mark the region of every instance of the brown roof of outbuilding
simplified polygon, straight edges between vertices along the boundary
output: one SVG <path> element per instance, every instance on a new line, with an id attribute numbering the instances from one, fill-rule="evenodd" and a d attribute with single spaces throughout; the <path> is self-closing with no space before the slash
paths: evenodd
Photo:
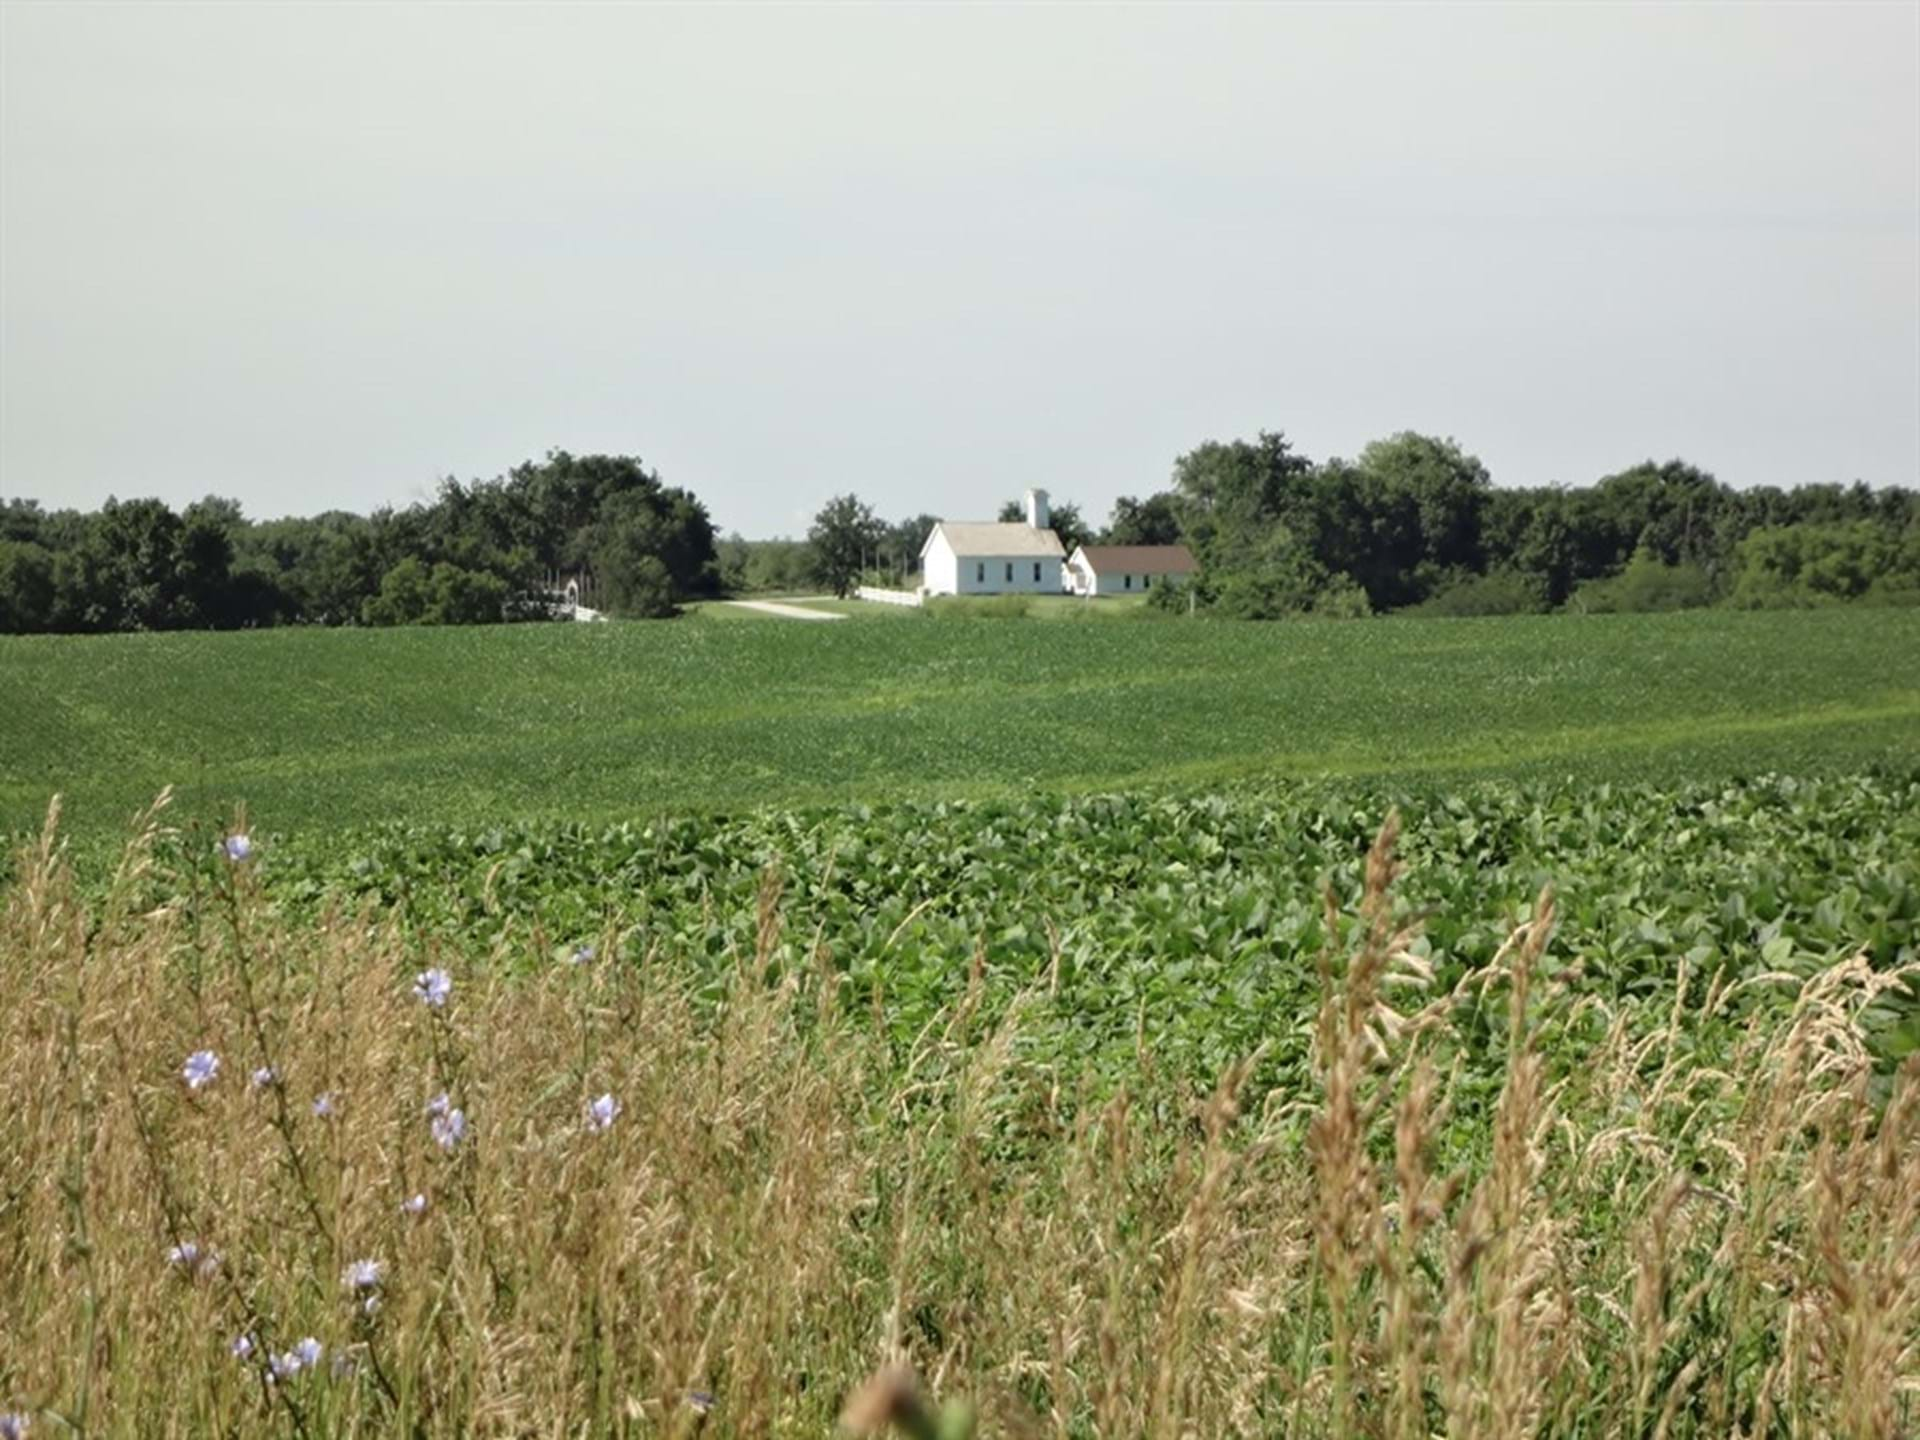
<path id="1" fill-rule="evenodd" d="M 1075 553 L 1084 557 L 1086 563 L 1094 573 L 1111 572 L 1125 573 L 1180 574 L 1190 573 L 1197 568 L 1191 553 L 1185 545 L 1139 545 L 1135 546 L 1083 546 Z"/>

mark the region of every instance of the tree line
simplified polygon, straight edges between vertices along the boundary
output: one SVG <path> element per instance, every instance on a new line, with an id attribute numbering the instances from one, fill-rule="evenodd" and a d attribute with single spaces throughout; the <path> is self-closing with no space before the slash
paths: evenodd
<path id="1" fill-rule="evenodd" d="M 1453 441 L 1406 432 L 1367 445 L 1355 459 L 1309 459 L 1275 430 L 1248 440 L 1208 441 L 1177 458 L 1165 490 L 1118 500 L 1098 531 L 1071 500 L 1053 506 L 1050 521 L 1069 554 L 1080 543 L 1189 545 L 1199 566 L 1188 585 L 1152 591 L 1154 605 L 1240 618 L 1675 609 L 1706 605 L 1920 604 L 1920 493 L 1831 484 L 1735 489 L 1685 461 L 1645 462 L 1581 487 L 1495 488 L 1484 464 Z M 109 500 L 98 512 L 47 511 L 31 501 L 0 502 L 0 632 L 78 632 L 318 624 L 480 623 L 547 617 L 552 582 L 582 577 L 602 608 L 627 617 L 671 616 L 683 601 L 722 594 L 912 584 L 933 515 L 886 521 L 855 494 L 837 495 L 818 512 L 805 540 L 718 539 L 702 502 L 627 456 L 577 456 L 558 450 L 488 481 L 444 481 L 432 501 L 401 509 L 249 522 L 234 501 L 210 497 L 177 513 L 157 499 Z M 1007 500 L 998 518 L 1019 521 L 1020 501 Z"/>
<path id="2" fill-rule="evenodd" d="M 1674 609 L 1708 605 L 1805 606 L 1858 600 L 1888 604 L 1920 604 L 1920 495 L 1912 490 L 1826 484 L 1735 489 L 1685 461 L 1645 462 L 1581 487 L 1495 488 L 1484 464 L 1453 441 L 1407 432 L 1369 444 L 1355 459 L 1304 457 L 1276 430 L 1250 440 L 1208 441 L 1177 458 L 1166 490 L 1117 500 L 1105 528 L 1093 532 L 1070 501 L 1054 508 L 1052 521 L 1069 555 L 1077 544 L 1188 545 L 1199 567 L 1188 584 L 1151 591 L 1151 604 L 1237 618 L 1352 617 L 1391 612 L 1439 615 Z M 886 583 L 860 556 L 917 553 L 931 517 L 889 526 L 853 495 L 829 501 L 810 531 L 811 573 L 841 592 L 864 576 Z M 998 518 L 1018 521 L 1022 507 L 1010 500 Z"/>
<path id="3" fill-rule="evenodd" d="M 447 478 L 431 502 L 362 514 L 331 512 L 308 518 L 248 521 L 234 501 L 211 497 L 176 512 L 158 499 L 110 500 L 96 512 L 47 511 L 31 500 L 0 502 L 0 632 L 91 632 L 251 627 L 285 624 L 364 625 L 487 623 L 549 616 L 549 581 L 584 577 L 606 609 L 635 617 L 671 614 L 679 601 L 719 593 L 714 528 L 705 507 L 689 491 L 668 486 L 633 456 L 576 456 L 557 451 L 496 478 L 465 483 Z"/>
<path id="4" fill-rule="evenodd" d="M 1107 534 L 1115 543 L 1187 542 L 1200 563 L 1191 595 L 1159 601 L 1253 618 L 1381 613 L 1465 614 L 1672 609 L 1719 603 L 1755 607 L 1865 601 L 1920 603 L 1920 493 L 1830 484 L 1735 489 L 1685 461 L 1645 462 L 1581 487 L 1494 488 L 1485 465 L 1452 441 L 1407 432 L 1370 444 L 1353 460 L 1314 461 L 1297 453 L 1278 431 L 1252 439 L 1201 445 L 1175 461 L 1171 488 L 1141 501 L 1121 499 Z"/>

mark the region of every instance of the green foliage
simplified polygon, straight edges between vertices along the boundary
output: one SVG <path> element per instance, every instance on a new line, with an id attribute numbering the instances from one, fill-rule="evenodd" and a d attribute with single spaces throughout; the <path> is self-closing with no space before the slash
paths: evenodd
<path id="1" fill-rule="evenodd" d="M 0 633 L 36 633 L 47 628 L 52 617 L 55 596 L 53 556 L 41 546 L 28 541 L 0 540 Z"/>
<path id="2" fill-rule="evenodd" d="M 1897 535 L 1872 522 L 1860 521 L 1847 524 L 1760 528 L 1747 536 L 1737 551 L 1731 604 L 1745 609 L 1819 606 L 1870 597 L 1881 603 L 1906 603 L 1920 585 L 1920 525 L 1912 525 Z"/>
<path id="3" fill-rule="evenodd" d="M 1604 478 L 1588 489 L 1492 489 L 1487 467 L 1455 442 L 1408 432 L 1368 445 L 1353 463 L 1336 458 L 1317 464 L 1295 453 L 1282 435 L 1265 431 L 1255 441 L 1207 442 L 1175 461 L 1173 493 L 1117 503 L 1108 538 L 1127 543 L 1190 542 L 1202 567 L 1193 599 L 1203 606 L 1225 600 L 1236 615 L 1272 618 L 1310 613 L 1311 569 L 1358 583 L 1375 613 L 1432 603 L 1431 614 L 1512 613 L 1560 607 L 1581 587 L 1620 576 L 1637 553 L 1666 571 L 1639 571 L 1622 587 L 1589 591 L 1586 608 L 1692 608 L 1724 594 L 1736 547 L 1756 527 L 1858 523 L 1878 537 L 1821 587 L 1765 575 L 1749 583 L 1749 605 L 1804 605 L 1843 595 L 1864 599 L 1878 575 L 1877 603 L 1900 605 L 1914 588 L 1895 552 L 1920 524 L 1920 497 L 1914 491 L 1825 486 L 1737 491 L 1684 461 L 1647 462 Z M 1305 552 L 1302 561 L 1276 560 L 1291 548 Z"/>
<path id="4" fill-rule="evenodd" d="M 51 555 L 51 598 L 46 600 L 38 563 L 28 556 L 20 577 L 0 576 L 16 593 L 0 607 L 0 631 L 34 628 L 68 632 L 256 627 L 289 622 L 323 625 L 486 622 L 545 614 L 536 590 L 555 575 L 589 575 L 598 562 L 614 568 L 600 588 L 632 593 L 634 613 L 659 613 L 661 585 L 671 598 L 716 594 L 719 580 L 711 523 L 697 498 L 665 485 L 631 456 L 572 456 L 557 450 L 498 479 L 467 484 L 446 479 L 431 504 L 361 516 L 342 513 L 249 524 L 234 501 L 209 497 L 176 514 L 160 500 L 108 501 L 97 514 L 45 513 L 32 504 L 7 504 L 1 541 L 37 546 Z"/>
<path id="5" fill-rule="evenodd" d="M 1429 618 L 1521 615 L 1538 613 L 1545 609 L 1540 585 L 1531 577 L 1514 571 L 1504 570 L 1485 574 L 1465 573 L 1441 585 L 1426 599 L 1397 613 Z"/>
<path id="6" fill-rule="evenodd" d="M 1112 545 L 1168 545 L 1181 543 L 1182 533 L 1176 496 L 1169 492 L 1157 492 L 1143 500 L 1122 496 L 1115 502 L 1107 528 L 1100 537 L 1101 543 Z"/>
<path id="7" fill-rule="evenodd" d="M 805 541 L 783 540 L 749 541 L 736 536 L 722 542 L 720 549 L 723 588 L 730 594 L 798 593 L 815 584 L 816 561 L 811 546 Z"/>
<path id="8" fill-rule="evenodd" d="M 877 553 L 886 529 L 869 506 L 850 493 L 830 499 L 816 515 L 808 535 L 815 579 L 831 588 L 836 596 L 843 597 L 852 589 L 867 561 Z"/>
<path id="9" fill-rule="evenodd" d="M 488 624 L 501 622 L 507 595 L 506 585 L 498 577 L 442 562 L 430 568 L 418 559 L 410 556 L 391 569 L 383 579 L 380 593 L 366 602 L 362 622 L 370 626 Z"/>
<path id="10" fill-rule="evenodd" d="M 657 951 L 707 956 L 717 979 L 733 965 L 731 936 L 750 932 L 764 866 L 778 863 L 786 886 L 784 965 L 806 965 L 817 947 L 850 982 L 857 1005 L 883 992 L 887 1030 L 902 1048 L 966 988 L 972 954 L 985 947 L 991 1012 L 1043 979 L 1051 1002 L 1028 1019 L 1029 1057 L 1126 1077 L 1144 1046 L 1177 1077 L 1203 1085 L 1234 1059 L 1266 1047 L 1258 1088 L 1304 1085 L 1323 928 L 1321 884 L 1353 896 L 1377 815 L 1397 804 L 1405 819 L 1407 874 L 1399 898 L 1406 912 L 1433 916 L 1420 950 L 1443 992 L 1490 959 L 1545 882 L 1562 896 L 1558 952 L 1581 961 L 1584 992 L 1611 1006 L 1671 995 L 1679 963 L 1696 979 L 1747 983 L 1734 1009 L 1770 1003 L 1763 973 L 1807 974 L 1861 950 L 1882 970 L 1920 958 L 1920 771 L 1900 777 L 1783 778 L 1625 786 L 1548 783 L 1256 785 L 1220 793 L 1118 794 L 762 812 L 603 826 L 504 823 L 466 831 L 398 824 L 316 844 L 292 836 L 265 849 L 261 874 L 276 893 L 294 904 L 338 894 L 404 904 L 414 926 L 482 951 L 532 929 L 556 940 L 618 932 L 631 959 Z M 1870 1017 L 1874 1042 L 1889 1065 L 1920 1046 L 1920 996 L 1892 996 Z"/>
<path id="11" fill-rule="evenodd" d="M 672 521 L 643 494 L 630 492 L 616 496 L 601 508 L 592 533 L 592 569 L 608 609 L 615 615 L 630 618 L 658 618 L 674 614 L 675 579 L 665 558 L 671 542 Z"/>
<path id="12" fill-rule="evenodd" d="M 1643 545 L 1622 572 L 1607 579 L 1587 582 L 1578 588 L 1569 601 L 1569 609 L 1584 613 L 1650 613 L 1700 608 L 1713 602 L 1713 584 L 1706 570 L 1697 562 L 1668 563 L 1661 560 L 1652 545 Z"/>
<path id="13" fill-rule="evenodd" d="M 391 568 L 382 579 L 379 593 L 364 603 L 361 622 L 374 627 L 422 623 L 431 602 L 431 570 L 418 557 L 407 557 Z"/>

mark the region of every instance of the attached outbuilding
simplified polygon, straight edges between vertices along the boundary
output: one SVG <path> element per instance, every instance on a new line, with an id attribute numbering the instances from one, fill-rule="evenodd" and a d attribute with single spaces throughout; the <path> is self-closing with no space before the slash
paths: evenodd
<path id="1" fill-rule="evenodd" d="M 1191 552 L 1183 545 L 1115 546 L 1083 546 L 1077 547 L 1065 567 L 1065 584 L 1070 593 L 1085 596 L 1105 596 L 1141 593 L 1166 585 L 1184 583 L 1197 568 Z"/>
<path id="2" fill-rule="evenodd" d="M 1051 527 L 1046 490 L 1026 491 L 1024 523 L 939 521 L 930 533 L 920 555 L 924 591 L 934 595 L 1059 594 L 1063 587 L 1064 547 Z"/>

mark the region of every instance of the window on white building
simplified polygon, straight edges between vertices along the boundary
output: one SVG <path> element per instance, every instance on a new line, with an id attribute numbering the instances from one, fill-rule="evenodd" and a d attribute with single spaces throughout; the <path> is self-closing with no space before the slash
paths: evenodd
<path id="1" fill-rule="evenodd" d="M 1005 580 L 1010 583 L 1013 579 L 1013 566 L 1011 562 L 1006 562 L 1005 567 Z"/>
<path id="2" fill-rule="evenodd" d="M 1132 577 L 1130 573 L 1124 577 L 1123 588 L 1130 590 L 1132 587 Z"/>
<path id="3" fill-rule="evenodd" d="M 976 570 L 976 579 L 977 583 L 984 583 L 985 571 L 985 566 L 983 561 L 977 563 Z"/>
<path id="4" fill-rule="evenodd" d="M 1033 582 L 1038 583 L 1041 579 L 1041 562 L 1035 562 L 1033 566 Z"/>

